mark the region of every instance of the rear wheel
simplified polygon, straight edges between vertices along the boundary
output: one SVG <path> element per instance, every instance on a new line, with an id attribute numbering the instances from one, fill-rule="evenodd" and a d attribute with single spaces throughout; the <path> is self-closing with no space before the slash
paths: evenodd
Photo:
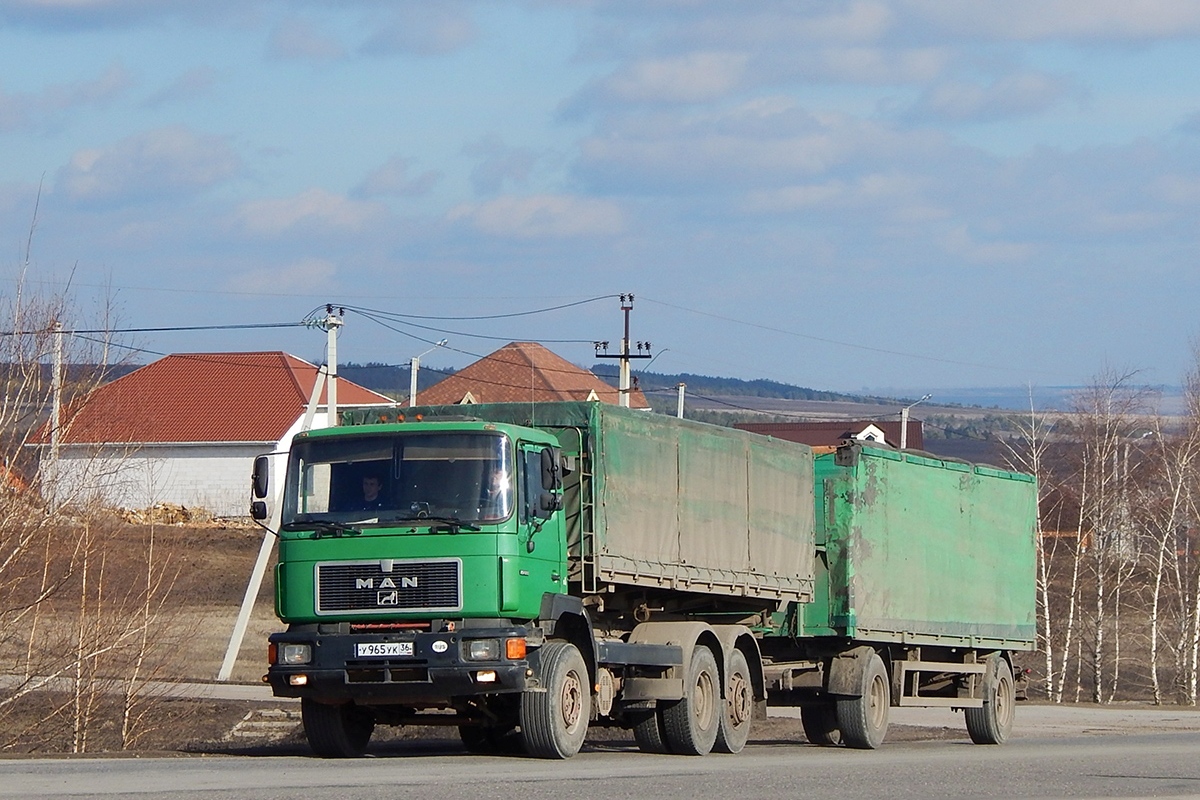
<path id="1" fill-rule="evenodd" d="M 841 734 L 838 724 L 837 709 L 834 701 L 825 701 L 818 704 L 801 706 L 800 711 L 801 723 L 806 737 L 811 744 L 822 746 L 833 746 L 839 744 L 841 740 Z"/>
<path id="2" fill-rule="evenodd" d="M 636 743 L 642 752 L 658 754 L 669 754 L 670 750 L 667 744 L 661 714 L 656 708 L 635 711 L 631 713 L 632 728 Z"/>
<path id="3" fill-rule="evenodd" d="M 982 707 L 964 709 L 965 719 L 970 737 L 975 744 L 1002 744 L 1010 737 L 1015 711 L 1015 685 L 1010 667 L 1005 659 L 998 655 L 990 656 L 984 680 L 984 703 Z"/>
<path id="4" fill-rule="evenodd" d="M 735 649 L 731 655 L 727 672 L 724 711 L 720 718 L 718 732 L 714 746 L 715 751 L 726 753 L 738 753 L 743 749 L 749 737 L 754 705 L 754 692 L 747 661 L 743 653 Z"/>
<path id="5" fill-rule="evenodd" d="M 714 746 L 720 724 L 720 675 L 715 658 L 711 650 L 698 644 L 694 649 L 684 682 L 684 698 L 661 707 L 661 714 L 666 743 L 672 753 L 684 755 L 706 755 Z"/>
<path id="6" fill-rule="evenodd" d="M 851 748 L 864 749 L 875 749 L 882 744 L 887 730 L 890 704 L 890 683 L 883 660 L 878 653 L 872 652 L 863 668 L 860 696 L 843 698 L 836 701 L 836 715 L 843 742 Z"/>
<path id="7" fill-rule="evenodd" d="M 538 653 L 538 677 L 545 691 L 522 693 L 520 711 L 521 735 L 526 751 L 535 757 L 563 759 L 569 758 L 579 751 L 586 737 L 591 710 L 591 695 L 587 669 L 582 656 L 574 645 L 556 640 L 543 646 Z"/>
<path id="8" fill-rule="evenodd" d="M 303 727 L 311 748 L 317 756 L 325 758 L 349 758 L 363 756 L 375 727 L 374 716 L 367 710 L 350 703 L 329 706 L 304 697 L 301 707 Z"/>

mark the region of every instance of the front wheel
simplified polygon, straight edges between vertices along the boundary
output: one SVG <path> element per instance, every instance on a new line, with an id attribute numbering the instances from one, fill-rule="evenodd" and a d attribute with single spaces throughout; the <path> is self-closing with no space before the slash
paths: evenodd
<path id="1" fill-rule="evenodd" d="M 720 675 L 714 655 L 708 647 L 697 645 L 694 649 L 683 686 L 684 698 L 661 707 L 661 717 L 667 746 L 672 753 L 683 755 L 705 755 L 711 751 L 715 743 L 720 723 Z"/>
<path id="2" fill-rule="evenodd" d="M 323 758 L 350 758 L 363 756 L 375 727 L 374 717 L 370 712 L 351 703 L 340 705 L 326 705 L 304 697 L 301 706 L 303 728 L 311 748 L 316 755 Z"/>
<path id="3" fill-rule="evenodd" d="M 569 758 L 579 751 L 586 737 L 591 710 L 590 682 L 584 659 L 575 646 L 567 642 L 553 641 L 539 649 L 537 674 L 543 691 L 526 691 L 521 695 L 520 712 L 521 735 L 526 751 L 535 757 L 561 759 Z"/>
<path id="4" fill-rule="evenodd" d="M 861 678 L 861 691 L 859 696 L 838 699 L 836 703 L 836 716 L 844 744 L 851 748 L 864 749 L 876 749 L 882 744 L 887 730 L 890 704 L 890 683 L 884 663 L 878 653 L 873 652 L 866 660 Z"/>
<path id="5" fill-rule="evenodd" d="M 978 708 L 968 708 L 964 710 L 966 724 L 971 740 L 977 744 L 1003 744 L 1009 737 L 1012 730 L 1015 712 L 1015 685 L 1011 669 L 1005 659 L 997 654 L 989 657 L 984 680 L 984 705 Z"/>

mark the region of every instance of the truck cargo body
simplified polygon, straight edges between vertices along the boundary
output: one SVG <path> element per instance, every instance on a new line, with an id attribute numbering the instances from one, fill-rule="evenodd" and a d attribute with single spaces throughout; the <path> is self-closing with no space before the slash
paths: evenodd
<path id="1" fill-rule="evenodd" d="M 302 698 L 309 743 L 322 755 L 356 755 L 364 749 L 375 724 L 456 723 L 469 750 L 489 750 L 514 730 L 533 755 L 564 758 L 578 750 L 589 723 L 630 727 L 644 751 L 702 754 L 713 748 L 739 751 L 765 702 L 799 706 L 811 740 L 874 748 L 882 739 L 887 705 L 909 703 L 966 707 L 983 742 L 1004 739 L 1006 719 L 993 713 L 1012 682 L 1010 651 L 1028 648 L 1033 637 L 1031 481 L 1023 476 L 873 448 L 850 448 L 814 459 L 811 448 L 740 431 L 589 402 L 449 406 L 343 414 L 342 426 L 296 436 L 286 478 L 275 602 L 288 631 L 273 635 L 269 680 L 277 695 Z M 383 495 L 369 513 L 344 505 L 364 476 L 382 476 Z M 478 498 L 490 481 L 506 486 L 499 505 L 485 510 Z M 254 481 L 261 518 L 266 481 Z"/>

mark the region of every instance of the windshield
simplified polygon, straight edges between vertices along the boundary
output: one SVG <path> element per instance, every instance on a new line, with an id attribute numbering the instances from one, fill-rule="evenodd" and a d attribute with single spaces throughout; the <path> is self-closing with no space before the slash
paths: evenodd
<path id="1" fill-rule="evenodd" d="M 312 439 L 295 444 L 290 457 L 282 520 L 284 525 L 317 521 L 380 523 L 424 519 L 457 522 L 495 522 L 508 518 L 513 506 L 513 459 L 507 438 L 495 432 L 415 433 Z"/>

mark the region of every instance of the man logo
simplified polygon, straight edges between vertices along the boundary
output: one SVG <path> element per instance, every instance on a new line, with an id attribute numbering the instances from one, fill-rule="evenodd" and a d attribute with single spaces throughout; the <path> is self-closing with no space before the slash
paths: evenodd
<path id="1" fill-rule="evenodd" d="M 383 592 L 382 591 L 377 593 L 377 606 L 395 606 L 399 605 L 399 595 L 398 591 Z"/>
<path id="2" fill-rule="evenodd" d="M 394 581 L 392 577 L 383 577 L 377 585 L 374 578 L 355 578 L 355 589 L 401 589 L 418 588 L 418 577 L 414 576 L 400 577 Z"/>

